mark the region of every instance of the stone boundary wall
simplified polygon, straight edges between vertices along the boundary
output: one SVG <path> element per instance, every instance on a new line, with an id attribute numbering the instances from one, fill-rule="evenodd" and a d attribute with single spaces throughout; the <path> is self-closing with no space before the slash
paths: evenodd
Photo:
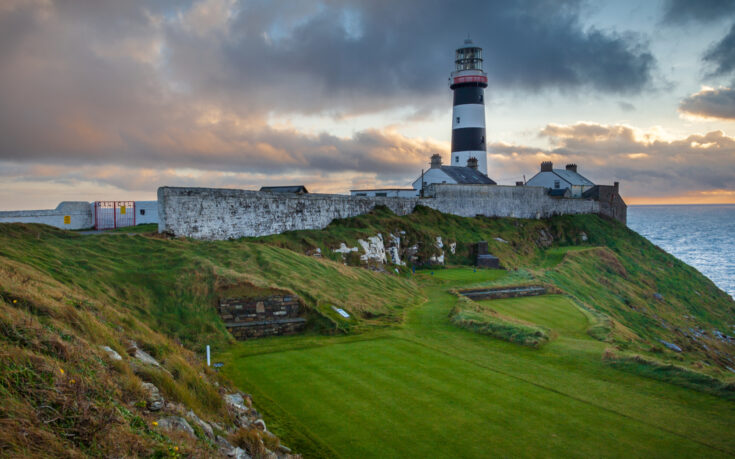
<path id="1" fill-rule="evenodd" d="M 159 232 L 205 240 L 218 240 L 271 235 L 293 230 L 322 229 L 335 219 L 353 217 L 367 213 L 378 205 L 385 205 L 398 215 L 409 215 L 416 205 L 423 205 L 444 213 L 467 217 L 483 216 L 538 219 L 567 214 L 600 214 L 625 222 L 625 214 L 614 214 L 597 200 L 574 198 L 551 198 L 543 187 L 483 185 L 465 185 L 435 184 L 425 188 L 423 198 L 397 198 L 315 194 L 288 194 L 229 189 L 162 187 L 158 189 Z"/>
<path id="2" fill-rule="evenodd" d="M 159 215 L 159 232 L 208 240 L 218 240 L 254 236 L 265 236 L 293 230 L 314 229 L 323 229 L 334 219 L 353 217 L 367 213 L 377 205 L 385 205 L 398 215 L 407 215 L 413 211 L 418 198 L 361 197 L 343 195 L 274 193 L 229 189 L 162 187 L 158 189 Z"/>
<path id="3" fill-rule="evenodd" d="M 90 228 L 94 225 L 93 210 L 88 202 L 65 201 L 59 204 L 56 209 L 44 210 L 0 211 L 0 223 L 36 223 L 49 225 L 59 228 L 73 230 Z M 64 218 L 69 216 L 68 220 Z"/>
<path id="4" fill-rule="evenodd" d="M 425 198 L 421 199 L 420 204 L 442 212 L 467 217 L 474 217 L 480 215 L 490 217 L 509 217 L 534 219 L 551 217 L 555 215 L 576 214 L 600 214 L 600 205 L 598 201 L 576 198 L 553 198 L 548 195 L 546 189 L 541 187 L 488 185 L 462 185 L 434 184 L 426 187 L 424 191 Z"/>

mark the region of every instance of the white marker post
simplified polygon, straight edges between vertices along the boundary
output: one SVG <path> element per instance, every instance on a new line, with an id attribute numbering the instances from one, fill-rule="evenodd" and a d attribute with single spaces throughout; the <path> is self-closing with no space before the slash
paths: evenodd
<path id="1" fill-rule="evenodd" d="M 206 354 L 207 366 L 210 366 L 210 345 L 207 345 L 206 348 Z"/>

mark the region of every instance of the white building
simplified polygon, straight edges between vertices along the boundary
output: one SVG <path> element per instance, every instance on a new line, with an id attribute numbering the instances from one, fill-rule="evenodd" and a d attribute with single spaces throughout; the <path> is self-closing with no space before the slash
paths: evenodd
<path id="1" fill-rule="evenodd" d="M 584 192 L 595 186 L 595 184 L 577 172 L 577 164 L 568 164 L 565 169 L 553 169 L 553 163 L 549 161 L 541 163 L 540 172 L 526 182 L 526 186 L 534 186 L 543 187 L 552 190 L 557 190 L 570 189 L 569 197 L 580 198 Z"/>
<path id="2" fill-rule="evenodd" d="M 414 181 L 412 185 L 415 190 L 420 191 L 422 188 L 432 184 L 473 184 L 496 185 L 494 181 L 478 170 L 478 164 L 477 159 L 473 158 L 469 159 L 466 166 L 443 166 L 440 155 L 436 154 L 431 157 L 431 167 Z"/>

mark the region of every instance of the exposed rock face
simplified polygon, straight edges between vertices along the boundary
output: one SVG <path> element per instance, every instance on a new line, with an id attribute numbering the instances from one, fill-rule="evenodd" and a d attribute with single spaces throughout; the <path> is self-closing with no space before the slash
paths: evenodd
<path id="1" fill-rule="evenodd" d="M 137 359 L 143 363 L 151 365 L 158 367 L 161 367 L 160 363 L 154 358 L 150 355 L 138 347 L 137 343 L 130 341 L 130 344 L 127 350 L 128 354 Z"/>
<path id="2" fill-rule="evenodd" d="M 439 255 L 432 255 L 430 258 L 430 262 L 436 264 L 444 264 L 444 253 L 443 249 L 444 245 L 440 236 L 437 236 L 436 239 L 435 246 L 439 251 Z"/>
<path id="3" fill-rule="evenodd" d="M 157 411 L 161 410 L 164 406 L 165 402 L 158 388 L 154 384 L 146 382 L 143 382 L 142 385 L 147 394 L 146 405 L 147 409 L 151 411 Z"/>
<path id="4" fill-rule="evenodd" d="M 668 342 L 663 340 L 660 340 L 661 343 L 669 349 L 674 351 L 677 352 L 682 352 L 682 349 L 677 345 L 673 343 Z"/>
<path id="5" fill-rule="evenodd" d="M 344 242 L 342 243 L 341 243 L 339 248 L 333 250 L 334 252 L 339 253 L 345 255 L 351 252 L 357 252 L 359 248 L 355 247 L 347 247 L 347 246 Z"/>
<path id="6" fill-rule="evenodd" d="M 118 354 L 115 350 L 108 346 L 100 346 L 107 354 L 110 359 L 118 361 L 122 360 L 122 358 L 119 353 Z"/>
<path id="7" fill-rule="evenodd" d="M 364 253 L 361 257 L 361 260 L 367 263 L 373 262 L 383 264 L 387 263 L 386 253 L 382 234 L 379 233 L 377 236 L 369 237 L 367 242 L 359 238 L 358 243 L 362 246 Z"/>
<path id="8" fill-rule="evenodd" d="M 213 429 L 208 423 L 202 420 L 191 410 L 186 413 L 187 418 L 188 418 L 202 429 L 207 437 L 214 440 L 215 437 Z"/>
<path id="9" fill-rule="evenodd" d="M 169 417 L 160 418 L 157 422 L 160 429 L 172 432 L 181 432 L 193 438 L 196 438 L 195 432 L 185 419 L 181 417 L 177 416 L 167 416 Z"/>
<path id="10" fill-rule="evenodd" d="M 389 244 L 387 250 L 388 255 L 390 256 L 390 260 L 392 264 L 401 266 L 405 266 L 405 262 L 401 260 L 400 255 L 400 251 L 401 237 L 393 234 L 389 234 Z"/>

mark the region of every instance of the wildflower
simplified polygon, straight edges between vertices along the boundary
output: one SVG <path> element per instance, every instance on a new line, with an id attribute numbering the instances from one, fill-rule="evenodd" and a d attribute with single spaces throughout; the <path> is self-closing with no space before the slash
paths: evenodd
<path id="1" fill-rule="evenodd" d="M 70 382 L 71 384 L 75 384 L 75 380 L 73 379 L 71 379 Z"/>
<path id="2" fill-rule="evenodd" d="M 64 368 L 59 368 L 60 373 L 63 375 L 65 373 L 63 369 Z"/>
<path id="3" fill-rule="evenodd" d="M 154 426 L 158 426 L 158 423 L 155 421 L 153 421 L 152 424 Z"/>
<path id="4" fill-rule="evenodd" d="M 17 303 L 17 299 L 14 299 L 13 302 L 13 304 L 16 304 Z"/>
<path id="5" fill-rule="evenodd" d="M 179 449 L 179 447 L 178 446 L 174 446 L 174 451 L 178 451 Z"/>

